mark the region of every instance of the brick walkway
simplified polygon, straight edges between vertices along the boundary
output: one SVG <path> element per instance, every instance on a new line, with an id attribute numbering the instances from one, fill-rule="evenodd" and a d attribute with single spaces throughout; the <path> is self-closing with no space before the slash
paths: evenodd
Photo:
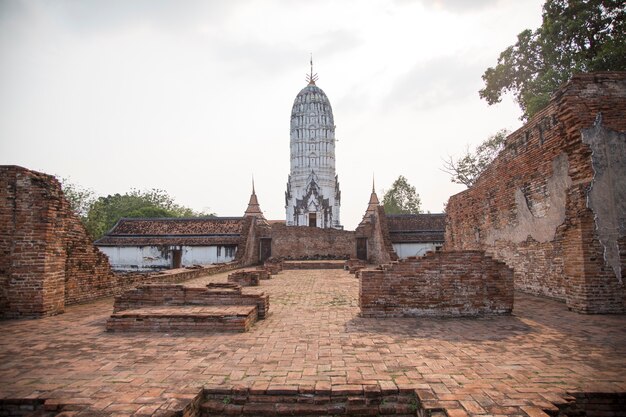
<path id="1" fill-rule="evenodd" d="M 358 281 L 346 272 L 337 270 L 285 271 L 258 287 L 244 289 L 251 292 L 264 291 L 270 294 L 270 316 L 254 325 L 250 332 L 241 334 L 213 334 L 105 333 L 105 322 L 112 310 L 112 299 L 71 307 L 62 315 L 38 320 L 0 321 L 0 398 L 41 398 L 66 404 L 90 404 L 90 416 L 99 411 L 106 415 L 157 414 L 179 409 L 197 395 L 201 387 L 305 388 L 346 389 L 345 385 L 375 385 L 385 388 L 397 386 L 416 388 L 425 406 L 446 408 L 450 416 L 459 417 L 468 414 L 528 414 L 535 417 L 540 408 L 549 407 L 567 391 L 626 391 L 626 316 L 587 316 L 568 312 L 563 303 L 517 294 L 514 316 L 476 319 L 367 319 L 358 317 Z M 226 273 L 186 283 L 200 286 L 210 282 L 226 282 Z"/>

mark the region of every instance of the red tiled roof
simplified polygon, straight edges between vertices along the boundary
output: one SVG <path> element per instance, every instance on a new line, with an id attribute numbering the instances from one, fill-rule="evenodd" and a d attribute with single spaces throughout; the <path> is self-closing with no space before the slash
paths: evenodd
<path id="1" fill-rule="evenodd" d="M 437 213 L 435 214 L 413 214 L 387 215 L 387 223 L 392 243 L 399 243 L 403 242 L 407 243 L 444 242 L 445 226 L 445 221 L 446 217 L 445 213 Z"/>
<path id="2" fill-rule="evenodd" d="M 96 245 L 105 246 L 125 246 L 170 245 L 187 245 L 194 246 L 217 245 L 233 245 L 239 242 L 243 221 L 243 217 L 223 217 L 221 218 L 159 218 L 145 219 L 123 218 L 102 238 L 95 242 Z"/>

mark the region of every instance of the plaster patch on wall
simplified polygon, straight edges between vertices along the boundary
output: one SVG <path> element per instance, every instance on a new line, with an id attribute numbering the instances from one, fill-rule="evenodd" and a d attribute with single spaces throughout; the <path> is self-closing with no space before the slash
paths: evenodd
<path id="1" fill-rule="evenodd" d="M 622 277 L 619 244 L 617 240 L 626 235 L 626 134 L 603 126 L 601 114 L 598 114 L 594 126 L 587 129 L 582 129 L 582 141 L 590 146 L 592 151 L 592 165 L 594 173 L 594 177 L 587 195 L 587 206 L 593 211 L 597 233 L 600 241 L 604 248 L 604 260 L 613 270 L 618 280 L 622 284 Z"/>
<path id="2" fill-rule="evenodd" d="M 491 245 L 500 240 L 516 243 L 520 243 L 526 240 L 530 236 L 535 240 L 542 243 L 552 241 L 555 235 L 557 227 L 565 221 L 566 211 L 566 200 L 567 190 L 571 185 L 571 179 L 568 174 L 569 165 L 566 153 L 562 153 L 552 161 L 553 175 L 547 180 L 547 188 L 548 194 L 545 201 L 540 203 L 542 215 L 534 215 L 529 207 L 525 196 L 521 188 L 516 188 L 515 192 L 516 212 L 516 219 L 515 224 L 501 229 L 493 229 L 487 232 L 486 242 Z"/>

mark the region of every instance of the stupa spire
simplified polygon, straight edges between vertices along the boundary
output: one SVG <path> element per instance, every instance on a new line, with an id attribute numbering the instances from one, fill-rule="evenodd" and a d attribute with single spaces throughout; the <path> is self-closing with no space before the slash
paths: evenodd
<path id="1" fill-rule="evenodd" d="M 256 217 L 260 219 L 265 220 L 265 218 L 262 211 L 261 211 L 255 191 L 254 179 L 252 176 L 252 192 L 249 201 L 248 206 L 244 214 L 245 217 L 250 217 L 248 216 Z"/>
<path id="2" fill-rule="evenodd" d="M 373 174 L 372 183 L 372 190 L 366 211 L 360 224 L 361 225 L 370 221 L 370 217 L 376 213 L 377 209 L 380 204 L 380 202 L 375 191 L 375 183 L 374 176 Z"/>
<path id="3" fill-rule="evenodd" d="M 317 74 L 313 72 L 313 63 L 312 54 L 311 52 L 310 59 L 310 72 L 306 77 L 306 81 L 307 81 L 309 85 L 315 85 L 315 83 L 318 79 L 318 75 Z"/>

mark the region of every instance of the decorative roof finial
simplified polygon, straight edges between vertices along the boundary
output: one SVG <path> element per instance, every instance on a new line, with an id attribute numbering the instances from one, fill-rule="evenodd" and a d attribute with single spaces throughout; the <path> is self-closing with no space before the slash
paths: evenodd
<path id="1" fill-rule="evenodd" d="M 318 75 L 315 73 L 313 73 L 313 65 L 312 54 L 311 52 L 310 59 L 310 74 L 307 74 L 306 79 L 309 85 L 315 85 L 315 81 L 319 80 L 318 79 Z"/>
<path id="2" fill-rule="evenodd" d="M 372 181 L 372 193 L 375 193 L 375 176 L 373 172 Z"/>
<path id="3" fill-rule="evenodd" d="M 255 195 L 255 187 L 254 180 L 254 176 L 252 173 L 252 194 Z"/>

